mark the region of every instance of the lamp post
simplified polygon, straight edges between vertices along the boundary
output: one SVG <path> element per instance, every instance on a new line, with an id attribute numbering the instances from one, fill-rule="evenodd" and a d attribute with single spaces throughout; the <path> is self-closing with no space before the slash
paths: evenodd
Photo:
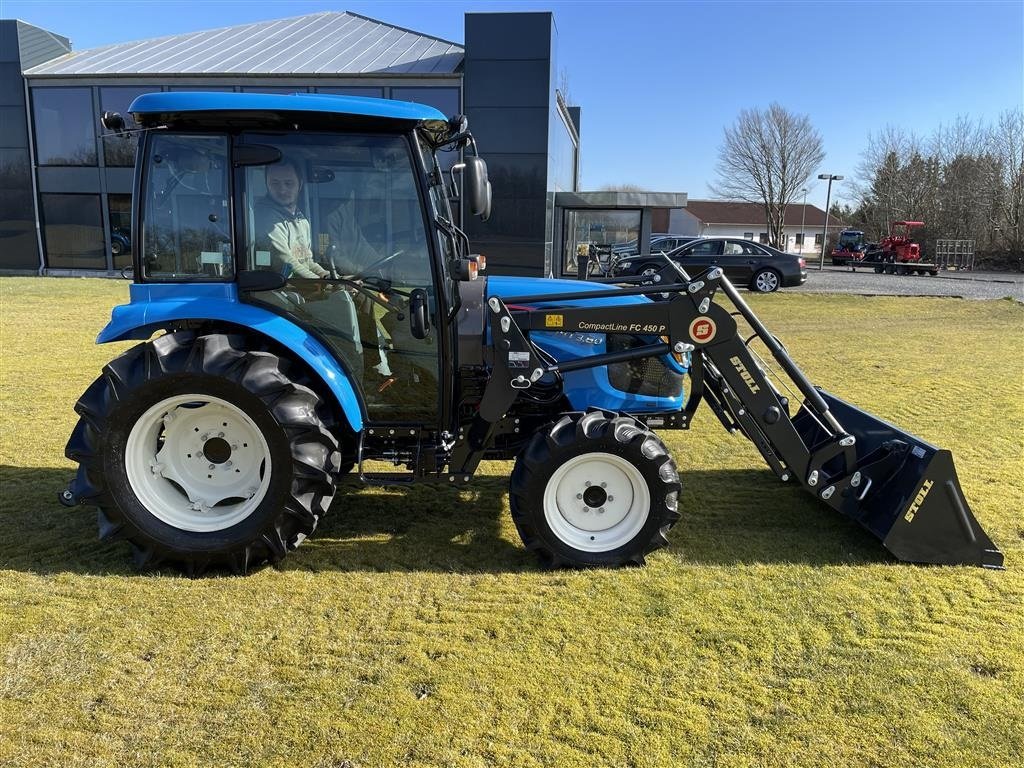
<path id="1" fill-rule="evenodd" d="M 817 179 L 828 180 L 828 185 L 823 232 L 823 239 L 820 256 L 819 267 L 819 271 L 823 271 L 825 250 L 827 239 L 827 232 L 831 186 L 833 181 L 838 181 L 845 178 L 841 175 L 827 174 L 819 174 Z"/>
<path id="2" fill-rule="evenodd" d="M 802 254 L 804 250 L 806 237 L 805 234 L 806 200 L 808 190 L 806 187 L 801 190 L 803 196 L 802 217 L 800 235 L 800 254 Z"/>

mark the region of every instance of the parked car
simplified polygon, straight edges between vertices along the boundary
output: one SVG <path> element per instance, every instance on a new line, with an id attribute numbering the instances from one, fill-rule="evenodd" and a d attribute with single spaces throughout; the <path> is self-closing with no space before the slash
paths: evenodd
<path id="1" fill-rule="evenodd" d="M 711 266 L 721 267 L 728 278 L 738 286 L 745 286 L 756 292 L 769 293 L 781 287 L 799 286 L 807 280 L 806 261 L 802 258 L 765 245 L 741 238 L 705 238 L 695 238 L 666 254 L 693 276 Z M 616 275 L 633 275 L 654 274 L 664 266 L 664 261 L 656 255 L 646 256 L 633 255 L 619 259 L 616 268 Z"/>
<path id="2" fill-rule="evenodd" d="M 697 238 L 692 235 L 681 235 L 666 233 L 651 233 L 650 253 L 667 252 Z M 611 245 L 611 253 L 620 258 L 639 254 L 637 239 L 624 243 Z"/>

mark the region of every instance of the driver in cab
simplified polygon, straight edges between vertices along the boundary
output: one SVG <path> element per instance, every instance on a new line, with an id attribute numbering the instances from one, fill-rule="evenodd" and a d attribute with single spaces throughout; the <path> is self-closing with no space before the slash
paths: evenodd
<path id="1" fill-rule="evenodd" d="M 330 277 L 330 272 L 314 260 L 311 245 L 311 231 L 309 221 L 298 205 L 303 186 L 299 164 L 294 159 L 282 158 L 279 162 L 266 166 L 265 178 L 268 195 L 255 203 L 254 215 L 258 249 L 269 250 L 276 264 L 283 269 L 287 277 L 318 279 Z"/>

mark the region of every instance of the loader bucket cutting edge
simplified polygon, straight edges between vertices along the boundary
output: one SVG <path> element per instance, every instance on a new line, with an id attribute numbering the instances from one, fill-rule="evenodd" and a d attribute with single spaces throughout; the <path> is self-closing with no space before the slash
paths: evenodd
<path id="1" fill-rule="evenodd" d="M 973 565 L 997 569 L 1003 568 L 1003 555 L 983 530 L 971 511 L 961 488 L 950 451 L 938 448 L 822 390 L 821 395 L 846 432 L 856 438 L 857 468 L 871 483 L 866 492 L 861 484 L 862 499 L 852 487 L 842 503 L 841 510 L 859 522 L 881 540 L 886 548 L 901 561 L 932 564 Z M 793 420 L 809 447 L 824 438 L 824 432 L 804 406 Z M 824 470 L 841 471 L 841 458 Z"/>

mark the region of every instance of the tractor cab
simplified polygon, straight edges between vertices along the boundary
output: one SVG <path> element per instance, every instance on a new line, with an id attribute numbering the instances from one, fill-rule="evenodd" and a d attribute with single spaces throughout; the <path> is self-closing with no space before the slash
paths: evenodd
<path id="1" fill-rule="evenodd" d="M 855 252 L 864 252 L 866 245 L 863 231 L 847 229 L 840 232 L 837 245 L 836 250 L 840 251 Z"/>
<path id="2" fill-rule="evenodd" d="M 231 308 L 212 305 L 221 298 L 287 318 L 338 361 L 347 383 L 367 420 L 437 425 L 450 400 L 451 371 L 442 370 L 455 340 L 450 311 L 457 305 L 458 279 L 473 277 L 483 260 L 468 254 L 468 240 L 456 226 L 449 197 L 458 192 L 453 171 L 462 171 L 468 208 L 477 215 L 489 214 L 490 192 L 484 161 L 472 154 L 460 162 L 458 149 L 475 148 L 464 117 L 448 118 L 432 108 L 417 104 L 336 96 L 211 93 L 155 93 L 138 97 L 129 109 L 142 128 L 136 194 L 135 280 L 140 303 L 207 296 L 208 309 L 230 323 Z M 118 116 L 107 116 L 107 123 L 117 128 Z"/>

